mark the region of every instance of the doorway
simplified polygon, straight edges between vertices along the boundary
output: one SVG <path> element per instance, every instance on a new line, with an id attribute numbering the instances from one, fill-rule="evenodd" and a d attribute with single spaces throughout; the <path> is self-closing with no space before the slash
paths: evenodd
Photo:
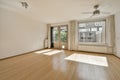
<path id="1" fill-rule="evenodd" d="M 51 27 L 51 48 L 64 49 L 68 49 L 68 25 L 60 25 L 62 26 L 57 26 Z"/>

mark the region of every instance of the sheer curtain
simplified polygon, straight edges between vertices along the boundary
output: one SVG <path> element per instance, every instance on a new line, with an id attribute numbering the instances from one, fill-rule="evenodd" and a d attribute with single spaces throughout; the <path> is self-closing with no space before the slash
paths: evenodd
<path id="1" fill-rule="evenodd" d="M 112 16 L 108 16 L 106 19 L 106 43 L 108 47 L 108 51 L 109 53 L 113 53 L 115 46 L 115 24 L 114 15 L 110 15 Z"/>
<path id="2" fill-rule="evenodd" d="M 69 25 L 70 29 L 69 31 L 70 31 L 69 37 L 70 41 L 70 49 L 68 50 L 77 50 L 77 41 L 78 37 L 77 36 L 77 32 L 76 34 L 77 30 L 76 31 L 77 27 L 77 21 L 76 20 L 72 20 L 71 22 L 70 20 L 70 27 Z"/>

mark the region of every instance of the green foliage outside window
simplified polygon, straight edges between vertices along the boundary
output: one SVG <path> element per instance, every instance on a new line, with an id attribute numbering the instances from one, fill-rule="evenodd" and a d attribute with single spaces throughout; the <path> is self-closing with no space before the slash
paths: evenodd
<path id="1" fill-rule="evenodd" d="M 65 31 L 60 31 L 60 38 L 61 42 L 67 42 L 67 32 Z M 58 30 L 55 30 L 54 33 L 54 41 L 57 42 L 59 37 L 58 38 L 59 34 Z"/>
<path id="2" fill-rule="evenodd" d="M 65 31 L 61 31 L 60 35 L 62 43 L 63 42 L 67 42 L 67 33 Z"/>

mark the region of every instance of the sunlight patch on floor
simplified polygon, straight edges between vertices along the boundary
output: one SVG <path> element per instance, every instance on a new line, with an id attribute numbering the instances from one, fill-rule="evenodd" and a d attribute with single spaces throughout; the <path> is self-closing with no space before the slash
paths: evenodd
<path id="1" fill-rule="evenodd" d="M 90 64 L 95 65 L 108 67 L 107 57 L 106 59 L 106 57 L 96 56 L 91 55 L 79 54 L 75 53 L 65 58 L 65 60 L 69 60 L 79 62 Z"/>
<path id="2" fill-rule="evenodd" d="M 48 50 L 44 50 L 36 51 L 35 53 L 39 54 L 47 52 L 52 51 L 52 49 L 46 49 Z"/>
<path id="3" fill-rule="evenodd" d="M 63 51 L 59 50 L 54 50 L 52 51 L 51 51 L 43 53 L 45 55 L 52 55 L 57 54 Z"/>
<path id="4" fill-rule="evenodd" d="M 50 49 L 45 49 L 47 50 L 42 50 L 34 52 L 34 53 L 39 54 L 50 55 L 48 56 L 52 55 L 57 54 L 64 51 L 60 50 L 56 50 Z"/>

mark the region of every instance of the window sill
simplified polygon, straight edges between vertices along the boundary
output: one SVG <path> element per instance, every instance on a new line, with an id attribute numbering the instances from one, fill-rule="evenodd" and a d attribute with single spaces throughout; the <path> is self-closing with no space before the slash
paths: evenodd
<path id="1" fill-rule="evenodd" d="M 83 45 L 92 46 L 106 46 L 106 44 L 104 43 L 90 43 L 86 42 L 88 43 L 81 42 L 80 44 L 79 42 L 79 45 Z"/>

